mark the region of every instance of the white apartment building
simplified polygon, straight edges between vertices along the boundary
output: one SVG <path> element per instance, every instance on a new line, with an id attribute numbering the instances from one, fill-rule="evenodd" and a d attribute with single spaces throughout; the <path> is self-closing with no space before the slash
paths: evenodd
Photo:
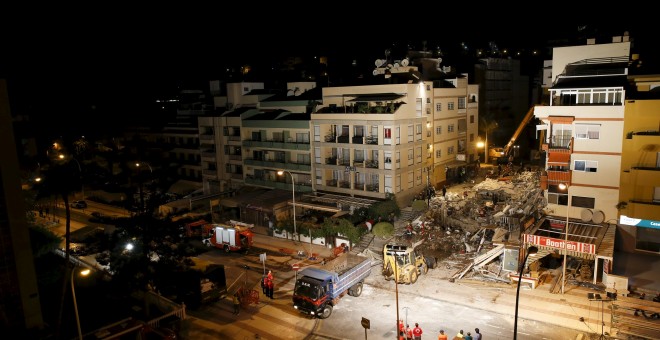
<path id="1" fill-rule="evenodd" d="M 620 41 L 604 44 L 589 43 L 581 46 L 559 47 L 553 49 L 552 74 L 554 81 L 550 90 L 550 106 L 535 106 L 534 115 L 544 123 L 540 128 L 546 131 L 542 147 L 546 153 L 546 175 L 541 181 L 547 190 L 548 210 L 552 215 L 599 223 L 616 220 L 619 191 L 624 111 L 625 88 L 627 81 L 627 65 L 630 53 L 630 41 Z M 568 185 L 567 189 L 560 188 L 560 184 Z"/>

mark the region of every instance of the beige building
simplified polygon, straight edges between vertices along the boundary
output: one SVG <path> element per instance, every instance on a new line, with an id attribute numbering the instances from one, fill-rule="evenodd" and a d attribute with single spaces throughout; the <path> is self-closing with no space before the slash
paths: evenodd
<path id="1" fill-rule="evenodd" d="M 630 53 L 630 41 L 588 45 L 553 48 L 552 76 L 555 81 L 550 89 L 550 106 L 535 106 L 534 115 L 544 123 L 541 127 L 545 132 L 543 148 L 546 153 L 546 176 L 541 180 L 547 190 L 548 210 L 553 215 L 599 223 L 616 221 L 620 182 L 622 142 L 620 137 L 623 133 L 625 88 L 627 83 L 627 65 Z M 561 189 L 560 184 L 568 185 L 568 189 Z"/>
<path id="2" fill-rule="evenodd" d="M 346 195 L 383 199 L 393 193 L 401 204 L 407 205 L 412 198 L 430 186 L 436 187 L 447 180 L 447 174 L 454 169 L 461 169 L 476 158 L 476 139 L 478 116 L 478 86 L 468 85 L 465 77 L 438 81 L 411 81 L 407 83 L 323 88 L 322 107 L 311 115 L 314 177 L 314 190 Z M 457 176 L 463 176 L 460 171 Z"/>

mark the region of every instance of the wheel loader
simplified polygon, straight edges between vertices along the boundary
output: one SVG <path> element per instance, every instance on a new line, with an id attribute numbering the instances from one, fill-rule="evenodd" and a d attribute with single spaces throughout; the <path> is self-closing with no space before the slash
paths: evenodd
<path id="1" fill-rule="evenodd" d="M 415 283 L 421 274 L 426 274 L 429 269 L 435 268 L 437 261 L 434 257 L 427 257 L 415 250 L 424 240 L 420 240 L 411 246 L 396 244 L 385 244 L 383 252 L 383 266 L 382 273 L 387 281 L 394 279 L 396 273 L 397 283 L 410 284 Z"/>

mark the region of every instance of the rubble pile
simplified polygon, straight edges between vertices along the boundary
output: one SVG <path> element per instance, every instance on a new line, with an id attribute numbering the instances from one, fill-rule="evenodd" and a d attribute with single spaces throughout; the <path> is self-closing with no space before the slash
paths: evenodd
<path id="1" fill-rule="evenodd" d="M 399 242 L 411 244 L 421 239 L 425 240 L 418 248 L 425 255 L 434 257 L 439 261 L 443 261 L 442 265 L 455 272 L 451 279 L 460 279 L 464 277 L 478 278 L 490 281 L 509 281 L 500 261 L 504 250 L 503 243 L 507 241 L 511 233 L 519 230 L 523 222 L 536 220 L 546 204 L 539 183 L 538 173 L 529 171 L 498 179 L 487 178 L 474 186 L 464 185 L 447 193 L 444 197 L 440 194 L 431 198 L 429 210 L 417 219 L 408 223 L 405 232 L 397 237 Z"/>

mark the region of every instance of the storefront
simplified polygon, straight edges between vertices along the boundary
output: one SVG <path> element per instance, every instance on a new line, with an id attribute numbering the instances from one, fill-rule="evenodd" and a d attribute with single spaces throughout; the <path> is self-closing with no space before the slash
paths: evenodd
<path id="1" fill-rule="evenodd" d="M 616 225 L 607 223 L 597 224 L 573 220 L 569 221 L 568 234 L 564 233 L 564 228 L 567 219 L 558 219 L 550 217 L 546 217 L 524 232 L 522 238 L 525 248 L 532 245 L 537 246 L 541 257 L 554 253 L 563 255 L 566 250 L 567 256 L 578 258 L 592 262 L 593 276 L 592 283 L 607 283 L 602 281 L 612 269 Z"/>

